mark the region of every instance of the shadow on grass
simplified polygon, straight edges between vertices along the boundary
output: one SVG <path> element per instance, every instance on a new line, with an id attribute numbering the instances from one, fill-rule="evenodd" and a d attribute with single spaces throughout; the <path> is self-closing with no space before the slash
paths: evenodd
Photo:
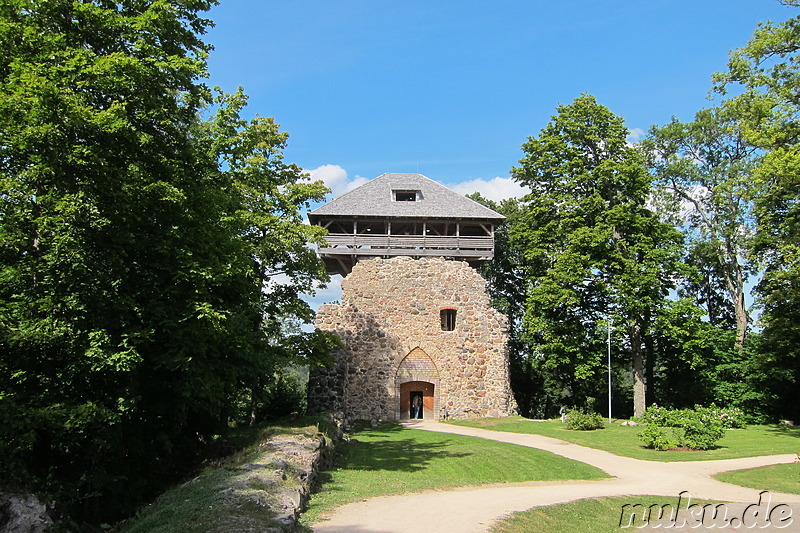
<path id="1" fill-rule="evenodd" d="M 445 451 L 452 444 L 452 440 L 446 438 L 435 441 L 421 441 L 413 437 L 397 438 L 399 432 L 413 431 L 396 424 L 384 424 L 374 429 L 360 431 L 354 434 L 353 438 L 342 445 L 339 469 L 376 471 L 377 470 L 406 472 L 415 472 L 426 468 L 435 460 L 467 457 L 473 454 Z"/>
<path id="2" fill-rule="evenodd" d="M 784 424 L 775 425 L 768 428 L 767 431 L 771 433 L 799 438 L 800 438 L 800 426 L 792 426 Z"/>

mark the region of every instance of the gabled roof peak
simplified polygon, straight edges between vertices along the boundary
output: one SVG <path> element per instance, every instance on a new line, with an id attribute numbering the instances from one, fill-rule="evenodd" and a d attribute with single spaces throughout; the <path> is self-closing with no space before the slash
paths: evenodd
<path id="1" fill-rule="evenodd" d="M 321 216 L 437 218 L 503 220 L 502 215 L 452 190 L 421 174 L 415 173 L 385 173 L 360 186 L 340 196 L 310 212 L 309 217 L 311 221 Z"/>

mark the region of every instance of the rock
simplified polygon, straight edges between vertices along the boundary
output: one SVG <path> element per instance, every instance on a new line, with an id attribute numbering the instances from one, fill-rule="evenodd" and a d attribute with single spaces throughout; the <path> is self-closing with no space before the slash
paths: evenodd
<path id="1" fill-rule="evenodd" d="M 42 533 L 46 531 L 53 525 L 53 521 L 48 514 L 47 505 L 43 503 L 34 495 L 21 495 L 0 493 L 0 530 L 4 533 Z"/>
<path id="2" fill-rule="evenodd" d="M 296 514 L 293 512 L 289 513 L 279 514 L 274 517 L 274 520 L 287 527 L 294 527 L 296 523 Z"/>

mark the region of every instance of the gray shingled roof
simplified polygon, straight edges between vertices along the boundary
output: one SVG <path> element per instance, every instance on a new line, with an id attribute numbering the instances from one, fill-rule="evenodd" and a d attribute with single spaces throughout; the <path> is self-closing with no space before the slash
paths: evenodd
<path id="1" fill-rule="evenodd" d="M 359 187 L 332 200 L 309 213 L 309 217 L 311 221 L 321 216 L 347 216 L 459 218 L 503 220 L 504 216 L 462 195 L 457 193 L 421 174 L 409 173 L 385 173 Z M 420 191 L 423 199 L 416 201 L 394 201 L 393 190 L 410 191 Z"/>

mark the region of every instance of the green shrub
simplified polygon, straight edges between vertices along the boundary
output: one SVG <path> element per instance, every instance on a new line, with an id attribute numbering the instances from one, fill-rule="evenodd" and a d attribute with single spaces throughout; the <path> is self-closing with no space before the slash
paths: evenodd
<path id="1" fill-rule="evenodd" d="M 668 409 L 654 404 L 647 408 L 645 412 L 637 421 L 643 424 L 664 427 L 679 427 L 683 417 L 683 410 L 673 409 Z"/>
<path id="2" fill-rule="evenodd" d="M 659 451 L 663 451 L 679 446 L 682 439 L 677 428 L 666 427 L 653 425 L 647 425 L 639 435 L 640 440 L 644 443 L 645 447 L 654 449 Z"/>
<path id="3" fill-rule="evenodd" d="M 735 407 L 731 408 L 722 408 L 712 404 L 706 408 L 699 406 L 695 406 L 695 411 L 701 411 L 707 413 L 709 417 L 716 419 L 721 424 L 724 429 L 742 429 L 746 427 L 745 416 L 743 410 Z"/>
<path id="4" fill-rule="evenodd" d="M 640 420 L 648 426 L 638 435 L 646 447 L 661 451 L 680 446 L 685 446 L 693 449 L 706 450 L 714 446 L 724 434 L 726 423 L 737 423 L 742 420 L 738 413 L 731 414 L 714 406 L 710 408 L 698 406 L 693 409 L 671 410 L 654 405 L 648 408 Z M 723 417 L 723 411 L 727 416 Z"/>
<path id="5" fill-rule="evenodd" d="M 706 409 L 702 409 L 691 412 L 687 412 L 682 427 L 684 431 L 683 440 L 683 445 L 693 449 L 706 450 L 714 446 L 718 440 L 722 438 L 725 430 L 717 417 Z"/>
<path id="6" fill-rule="evenodd" d="M 565 423 L 568 429 L 579 430 L 590 430 L 601 429 L 605 427 L 603 416 L 598 413 L 591 412 L 587 412 L 581 409 L 570 409 L 565 416 Z"/>

